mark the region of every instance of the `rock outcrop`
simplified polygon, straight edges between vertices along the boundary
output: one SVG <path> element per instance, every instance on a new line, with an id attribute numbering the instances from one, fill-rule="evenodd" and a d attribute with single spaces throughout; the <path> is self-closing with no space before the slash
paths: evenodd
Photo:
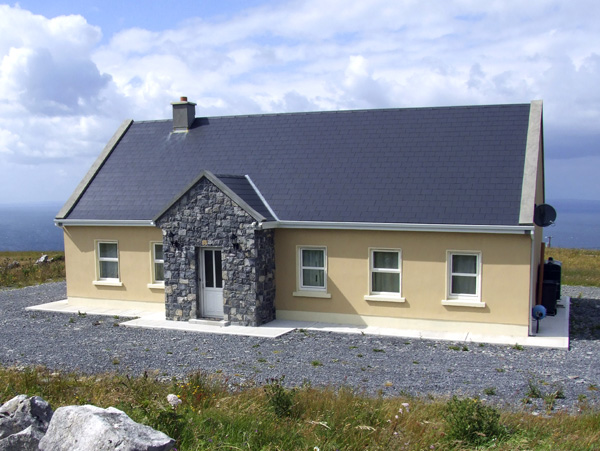
<path id="1" fill-rule="evenodd" d="M 111 407 L 104 409 L 92 405 L 60 407 L 54 413 L 49 404 L 40 397 L 28 397 L 20 394 L 0 407 L 0 451 L 151 451 L 169 451 L 174 447 L 175 441 L 163 433 L 135 422 L 122 411 Z"/>
<path id="2" fill-rule="evenodd" d="M 25 395 L 20 395 L 10 400 L 0 407 L 0 451 L 9 450 L 37 451 L 39 442 L 47 430 L 53 414 L 53 412 L 49 404 L 41 398 L 36 396 L 32 397 L 28 397 Z"/>
<path id="3" fill-rule="evenodd" d="M 175 441 L 163 433 L 155 430 L 150 427 L 136 423 L 122 411 L 112 407 L 105 409 L 90 405 L 70 406 L 58 408 L 54 414 L 45 436 L 40 440 L 39 447 L 40 451 L 110 451 L 114 450 L 125 451 L 167 451 L 173 448 Z"/>

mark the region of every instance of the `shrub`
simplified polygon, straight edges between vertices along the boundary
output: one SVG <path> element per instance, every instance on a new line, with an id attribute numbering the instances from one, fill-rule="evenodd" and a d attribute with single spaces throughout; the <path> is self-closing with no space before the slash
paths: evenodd
<path id="1" fill-rule="evenodd" d="M 472 445 L 483 445 L 494 439 L 500 439 L 506 434 L 506 430 L 499 422 L 500 414 L 495 408 L 482 404 L 480 400 L 476 398 L 472 398 L 460 399 L 455 396 L 447 403 L 445 410 L 447 427 L 447 437 L 452 440 L 457 440 Z"/>
<path id="2" fill-rule="evenodd" d="M 268 384 L 264 388 L 270 408 L 272 409 L 276 416 L 283 418 L 292 416 L 294 403 L 294 399 L 296 392 L 295 390 L 286 389 L 283 385 L 284 377 L 283 375 L 280 379 L 273 378 L 268 380 Z"/>

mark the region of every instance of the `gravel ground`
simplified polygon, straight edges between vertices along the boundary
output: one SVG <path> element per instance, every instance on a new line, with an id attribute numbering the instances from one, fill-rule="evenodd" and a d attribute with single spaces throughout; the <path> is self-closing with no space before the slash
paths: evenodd
<path id="1" fill-rule="evenodd" d="M 563 287 L 563 293 L 573 297 L 571 315 L 571 347 L 570 351 L 532 348 L 516 349 L 510 346 L 368 336 L 307 331 L 295 331 L 276 339 L 119 327 L 126 318 L 72 315 L 61 313 L 24 311 L 24 307 L 66 298 L 65 283 L 55 283 L 15 290 L 0 291 L 0 365 L 17 367 L 42 365 L 54 370 L 96 373 L 116 371 L 135 375 L 154 370 L 161 377 L 181 377 L 198 370 L 211 374 L 220 373 L 235 388 L 285 376 L 285 383 L 295 386 L 307 383 L 317 386 L 349 386 L 366 394 L 432 396 L 478 396 L 492 403 L 518 409 L 544 409 L 547 399 L 534 399 L 530 405 L 522 402 L 532 388 L 538 388 L 544 396 L 558 392 L 564 394 L 564 399 L 556 399 L 555 409 L 575 411 L 585 404 L 600 408 L 600 329 L 600 288 Z"/>

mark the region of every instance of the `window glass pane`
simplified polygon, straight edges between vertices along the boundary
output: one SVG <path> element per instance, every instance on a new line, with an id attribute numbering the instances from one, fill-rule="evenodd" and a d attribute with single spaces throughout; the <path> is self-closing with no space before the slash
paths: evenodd
<path id="1" fill-rule="evenodd" d="M 221 252 L 219 251 L 214 251 L 215 257 L 215 276 L 216 282 L 215 286 L 218 288 L 222 288 L 222 269 Z"/>
<path id="2" fill-rule="evenodd" d="M 213 258 L 213 251 L 205 250 L 204 253 L 204 258 L 205 286 L 209 288 L 213 288 L 214 286 Z"/>
<path id="3" fill-rule="evenodd" d="M 372 275 L 372 291 L 377 292 L 383 292 L 400 293 L 400 274 L 396 273 L 391 273 L 373 272 Z"/>
<path id="4" fill-rule="evenodd" d="M 164 281 L 164 264 L 162 263 L 155 263 L 155 281 Z"/>
<path id="5" fill-rule="evenodd" d="M 117 258 L 117 243 L 100 243 L 99 245 L 99 249 L 100 257 L 103 258 Z"/>
<path id="6" fill-rule="evenodd" d="M 399 256 L 398 252 L 388 252 L 374 251 L 373 254 L 373 267 L 379 269 L 383 268 L 390 269 L 399 269 Z"/>
<path id="7" fill-rule="evenodd" d="M 477 273 L 477 256 L 473 255 L 452 255 L 452 273 L 475 274 Z"/>
<path id="8" fill-rule="evenodd" d="M 463 294 L 476 295 L 476 284 L 477 278 L 468 276 L 452 276 L 452 294 Z"/>
<path id="9" fill-rule="evenodd" d="M 155 244 L 155 259 L 158 260 L 163 260 L 163 245 L 161 244 Z"/>
<path id="10" fill-rule="evenodd" d="M 317 267 L 324 268 L 324 250 L 302 249 L 302 267 Z"/>
<path id="11" fill-rule="evenodd" d="M 118 279 L 118 263 L 109 261 L 100 261 L 100 279 L 107 279 L 111 278 Z"/>
<path id="12" fill-rule="evenodd" d="M 314 287 L 325 287 L 324 274 L 324 270 L 312 269 L 303 269 L 302 273 L 303 275 L 303 286 Z"/>

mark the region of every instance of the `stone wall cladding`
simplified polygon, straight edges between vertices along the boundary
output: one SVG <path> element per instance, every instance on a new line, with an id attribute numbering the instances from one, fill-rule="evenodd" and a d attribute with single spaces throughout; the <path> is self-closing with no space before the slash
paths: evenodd
<path id="1" fill-rule="evenodd" d="M 166 318 L 172 320 L 186 320 L 200 317 L 199 306 L 200 294 L 196 272 L 199 248 L 219 248 L 222 252 L 222 265 L 224 312 L 224 319 L 238 325 L 258 326 L 275 318 L 275 275 L 274 234 L 272 230 L 256 230 L 256 220 L 235 203 L 209 180 L 203 178 L 169 209 L 157 222 L 163 233 Z"/>

